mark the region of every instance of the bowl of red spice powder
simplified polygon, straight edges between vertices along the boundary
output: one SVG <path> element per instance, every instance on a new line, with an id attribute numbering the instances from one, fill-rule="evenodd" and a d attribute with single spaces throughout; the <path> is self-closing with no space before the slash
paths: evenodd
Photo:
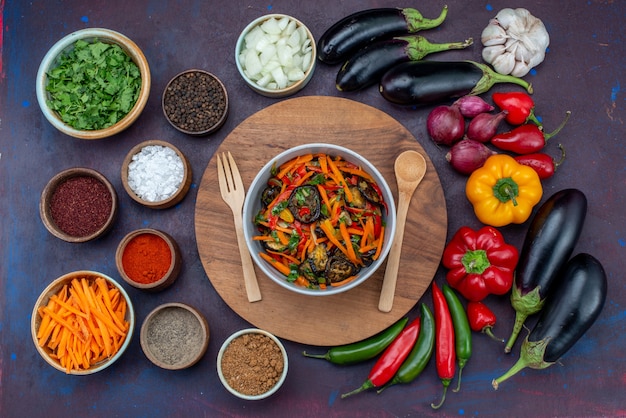
<path id="1" fill-rule="evenodd" d="M 225 340 L 218 353 L 217 362 L 217 369 L 220 380 L 226 389 L 232 394 L 244 400 L 259 400 L 267 398 L 276 392 L 282 385 L 286 378 L 288 370 L 288 357 L 284 346 L 276 336 L 264 330 L 253 328 L 239 330 Z"/>
<path id="2" fill-rule="evenodd" d="M 118 271 L 124 280 L 133 287 L 154 292 L 163 290 L 172 285 L 177 278 L 181 268 L 182 261 L 179 248 L 175 240 L 168 234 L 159 230 L 148 228 L 144 228 L 130 232 L 120 241 L 116 253 L 116 263 Z"/>
<path id="3" fill-rule="evenodd" d="M 51 234 L 67 242 L 78 243 L 90 241 L 103 235 L 110 230 L 117 216 L 118 200 L 115 189 L 108 179 L 98 171 L 88 168 L 78 167 L 61 171 L 50 180 L 42 191 L 40 202 L 40 216 L 45 226 Z"/>

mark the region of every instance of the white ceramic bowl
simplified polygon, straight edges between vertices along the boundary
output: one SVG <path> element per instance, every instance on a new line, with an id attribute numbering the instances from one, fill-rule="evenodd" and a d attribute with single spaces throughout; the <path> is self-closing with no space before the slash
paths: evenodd
<path id="1" fill-rule="evenodd" d="M 255 263 L 272 281 L 285 288 L 297 293 L 313 296 L 328 296 L 347 291 L 361 284 L 373 275 L 383 263 L 390 250 L 396 227 L 396 210 L 393 195 L 385 179 L 375 166 L 363 157 L 352 150 L 337 145 L 322 143 L 313 143 L 297 146 L 286 150 L 270 160 L 259 172 L 253 180 L 246 194 L 243 210 L 243 224 L 245 237 L 248 248 Z M 338 156 L 359 166 L 373 177 L 382 192 L 383 198 L 387 205 L 388 211 L 383 211 L 383 218 L 385 225 L 384 244 L 379 258 L 367 267 L 362 268 L 355 279 L 344 285 L 335 287 L 329 286 L 323 290 L 305 288 L 294 284 L 287 281 L 285 276 L 259 255 L 264 249 L 261 242 L 252 238 L 259 233 L 253 221 L 261 207 L 261 195 L 267 184 L 273 166 L 278 166 L 299 156 L 310 153 L 322 153 L 332 156 Z"/>
<path id="2" fill-rule="evenodd" d="M 244 400 L 259 400 L 264 399 L 272 395 L 281 387 L 285 380 L 288 372 L 288 357 L 285 348 L 278 338 L 266 331 L 254 328 L 250 328 L 237 331 L 224 341 L 218 353 L 217 360 L 217 368 L 219 379 L 227 390 L 232 394 Z M 265 392 L 257 395 L 249 395 L 241 393 L 229 385 L 227 378 L 224 373 L 222 366 L 222 361 L 226 350 L 232 341 L 247 334 L 257 334 L 266 336 L 276 344 L 282 353 L 283 363 L 283 370 L 275 385 Z"/>
<path id="3" fill-rule="evenodd" d="M 249 87 L 263 96 L 277 98 L 289 96 L 295 94 L 306 86 L 312 77 L 315 69 L 317 53 L 317 48 L 315 40 L 311 32 L 302 22 L 295 18 L 284 14 L 268 14 L 258 18 L 249 23 L 241 33 L 236 43 L 235 52 L 235 60 L 239 73 Z M 311 59 L 302 79 L 291 84 L 284 88 L 280 89 L 269 88 L 261 85 L 247 76 L 240 59 L 240 55 L 246 46 L 246 36 L 254 29 L 270 19 L 291 19 L 296 25 L 296 27 L 301 28 L 305 31 L 310 42 L 311 50 Z"/>
<path id="4" fill-rule="evenodd" d="M 128 347 L 132 338 L 135 325 L 135 315 L 132 302 L 129 296 L 121 285 L 109 276 L 95 271 L 82 270 L 68 273 L 52 281 L 41 293 L 34 306 L 31 318 L 31 332 L 33 341 L 37 350 L 43 359 L 54 368 L 62 372 L 66 373 L 66 369 L 62 367 L 59 361 L 50 356 L 51 350 L 45 344 L 42 348 L 38 343 L 37 333 L 39 329 L 42 319 L 38 311 L 40 307 L 47 305 L 51 297 L 59 292 L 65 284 L 71 287 L 71 280 L 84 278 L 93 279 L 97 277 L 102 277 L 111 285 L 118 289 L 121 296 L 125 299 L 127 307 L 125 319 L 130 324 L 124 341 L 117 352 L 110 358 L 101 361 L 84 370 L 73 370 L 68 374 L 75 375 L 87 375 L 96 373 L 110 366 L 120 358 Z"/>
<path id="5" fill-rule="evenodd" d="M 151 84 L 151 77 L 148 63 L 141 49 L 131 40 L 124 35 L 112 30 L 101 28 L 87 28 L 68 34 L 53 45 L 44 57 L 39 67 L 36 79 L 36 95 L 41 110 L 48 121 L 61 132 L 73 137 L 90 140 L 99 139 L 111 136 L 120 132 L 132 125 L 142 112 L 148 100 Z M 106 43 L 119 45 L 138 67 L 141 74 L 141 84 L 139 96 L 135 104 L 128 114 L 112 126 L 98 130 L 79 130 L 63 122 L 56 111 L 49 109 L 47 102 L 50 96 L 46 89 L 48 81 L 46 73 L 58 65 L 59 56 L 71 49 L 77 40 L 89 42 L 99 41 Z"/>

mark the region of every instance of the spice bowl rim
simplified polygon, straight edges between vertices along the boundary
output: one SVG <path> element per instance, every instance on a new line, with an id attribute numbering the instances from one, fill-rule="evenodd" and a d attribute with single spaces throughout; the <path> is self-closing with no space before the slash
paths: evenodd
<path id="1" fill-rule="evenodd" d="M 141 142 L 132 147 L 124 158 L 121 168 L 121 177 L 123 188 L 134 201 L 146 207 L 154 209 L 165 209 L 173 206 L 183 200 L 190 188 L 192 180 L 192 168 L 190 162 L 181 150 L 169 142 L 162 140 L 152 139 Z M 184 170 L 183 180 L 180 187 L 173 195 L 166 199 L 153 202 L 141 199 L 131 188 L 128 181 L 128 167 L 132 160 L 133 156 L 140 152 L 143 148 L 151 145 L 157 145 L 171 148 L 178 155 L 182 162 Z"/>
<path id="2" fill-rule="evenodd" d="M 180 72 L 170 79 L 166 85 L 162 95 L 161 104 L 163 114 L 169 124 L 182 133 L 192 136 L 203 136 L 211 134 L 215 132 L 221 128 L 227 119 L 229 114 L 229 99 L 227 90 L 223 82 L 214 74 L 205 70 L 196 68 L 192 68 Z M 166 110 L 165 100 L 166 98 L 166 93 L 170 87 L 177 79 L 186 74 L 196 72 L 205 74 L 214 79 L 220 87 L 220 91 L 223 93 L 225 104 L 224 112 L 218 121 L 213 125 L 207 129 L 202 131 L 191 131 L 181 128 L 172 121 Z"/>
<path id="3" fill-rule="evenodd" d="M 235 332 L 228 337 L 223 343 L 218 352 L 216 365 L 219 378 L 224 387 L 232 394 L 244 400 L 262 400 L 272 395 L 280 389 L 286 379 L 288 372 L 288 355 L 283 344 L 275 335 L 265 330 L 257 328 L 246 328 Z M 246 334 L 260 334 L 269 337 L 280 349 L 283 359 L 284 367 L 278 382 L 268 391 L 258 395 L 246 395 L 237 391 L 229 385 L 222 371 L 222 359 L 225 352 L 231 342 Z"/>
<path id="4" fill-rule="evenodd" d="M 94 140 L 106 138 L 119 133 L 131 126 L 139 117 L 147 104 L 150 93 L 151 83 L 151 76 L 149 64 L 144 54 L 135 42 L 121 33 L 107 28 L 85 28 L 70 33 L 59 40 L 47 51 L 39 66 L 36 78 L 36 95 L 39 106 L 44 116 L 57 130 L 71 137 L 88 140 Z M 119 45 L 138 67 L 141 75 L 141 85 L 138 98 L 131 110 L 124 117 L 114 124 L 106 128 L 97 130 L 83 130 L 77 129 L 62 121 L 57 112 L 50 109 L 47 103 L 49 96 L 46 90 L 47 82 L 47 72 L 57 64 L 58 57 L 73 47 L 74 43 L 79 40 L 91 41 L 96 40 Z"/>
<path id="5" fill-rule="evenodd" d="M 303 89 L 309 82 L 312 78 L 317 64 L 317 44 L 315 38 L 310 30 L 302 21 L 291 15 L 276 13 L 271 13 L 259 17 L 251 21 L 241 32 L 236 42 L 234 54 L 235 54 L 235 61 L 238 72 L 248 87 L 262 96 L 273 98 L 280 98 L 292 95 Z M 250 31 L 263 22 L 272 18 L 283 18 L 286 17 L 295 21 L 297 26 L 302 26 L 305 30 L 309 39 L 311 40 L 312 53 L 311 62 L 308 68 L 305 72 L 305 77 L 289 86 L 282 89 L 271 89 L 260 86 L 249 78 L 245 73 L 240 61 L 239 56 L 243 48 L 246 36 Z"/>
<path id="6" fill-rule="evenodd" d="M 193 306 L 189 304 L 180 302 L 168 302 L 157 306 L 145 317 L 140 330 L 140 345 L 145 356 L 155 365 L 161 368 L 169 370 L 180 370 L 188 368 L 200 361 L 205 354 L 208 348 L 210 336 L 210 331 L 208 323 L 205 317 Z M 163 311 L 173 308 L 183 309 L 193 314 L 202 328 L 202 336 L 203 342 L 196 356 L 186 363 L 168 364 L 157 357 L 150 349 L 147 333 L 150 322 L 153 318 Z"/>
<path id="7" fill-rule="evenodd" d="M 63 170 L 54 175 L 48 182 L 42 191 L 39 206 L 40 217 L 44 225 L 49 232 L 56 237 L 64 241 L 72 243 L 82 243 L 93 240 L 107 233 L 112 227 L 117 217 L 118 207 L 118 197 L 115 189 L 113 185 L 104 174 L 94 169 L 86 167 L 72 167 Z M 111 207 L 111 211 L 105 223 L 96 231 L 90 235 L 82 236 L 73 236 L 61 230 L 56 224 L 50 211 L 50 201 L 57 187 L 65 181 L 72 178 L 81 176 L 91 177 L 96 179 L 105 185 L 112 199 Z"/>
<path id="8" fill-rule="evenodd" d="M 268 277 L 275 283 L 282 287 L 299 294 L 317 297 L 330 296 L 345 292 L 362 284 L 383 266 L 392 246 L 396 231 L 396 207 L 393 194 L 386 179 L 372 163 L 360 154 L 346 147 L 327 143 L 306 143 L 285 150 L 270 159 L 259 171 L 253 179 L 248 189 L 244 201 L 243 212 L 243 225 L 245 241 L 255 265 Z M 261 242 L 253 238 L 258 233 L 253 221 L 260 208 L 260 197 L 271 174 L 272 167 L 277 167 L 288 161 L 299 156 L 311 153 L 321 153 L 338 156 L 363 167 L 375 180 L 381 191 L 387 205 L 387 210 L 383 212 L 383 219 L 386 225 L 384 243 L 379 258 L 369 266 L 361 269 L 356 279 L 344 285 L 336 287 L 329 287 L 323 290 L 305 288 L 287 281 L 286 277 L 259 255 L 263 250 Z"/>
<path id="9" fill-rule="evenodd" d="M 154 228 L 142 228 L 131 231 L 124 236 L 118 245 L 115 256 L 116 266 L 120 275 L 125 282 L 136 288 L 148 291 L 161 291 L 172 285 L 176 280 L 180 271 L 181 265 L 181 260 L 180 249 L 177 243 L 172 236 L 165 232 Z M 125 272 L 123 264 L 123 256 L 127 245 L 135 238 L 144 234 L 149 234 L 158 236 L 166 242 L 171 253 L 170 266 L 167 272 L 157 281 L 150 283 L 142 283 L 135 281 Z"/>
<path id="10" fill-rule="evenodd" d="M 123 354 L 130 344 L 134 333 L 136 318 L 132 301 L 130 297 L 121 284 L 109 276 L 103 273 L 91 270 L 79 270 L 70 272 L 58 277 L 48 284 L 40 294 L 34 305 L 31 317 L 31 334 L 33 342 L 40 356 L 50 365 L 57 370 L 66 373 L 66 370 L 55 360 L 50 357 L 48 352 L 44 347 L 40 347 L 38 343 L 37 334 L 41 319 L 38 313 L 39 308 L 46 305 L 52 295 L 57 293 L 64 285 L 70 283 L 74 278 L 87 276 L 94 277 L 101 277 L 117 288 L 126 301 L 127 307 L 126 315 L 125 319 L 129 322 L 129 328 L 125 340 L 115 355 L 110 358 L 105 360 L 86 370 L 71 370 L 69 375 L 87 375 L 94 374 L 101 371 L 115 363 Z"/>

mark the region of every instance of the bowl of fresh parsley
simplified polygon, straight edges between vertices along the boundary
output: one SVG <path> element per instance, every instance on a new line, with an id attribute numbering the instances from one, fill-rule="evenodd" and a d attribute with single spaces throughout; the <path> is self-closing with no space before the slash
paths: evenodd
<path id="1" fill-rule="evenodd" d="M 112 136 L 124 130 L 134 123 L 144 109 L 149 96 L 151 81 L 149 65 L 142 51 L 134 42 L 124 35 L 112 30 L 101 28 L 88 28 L 68 34 L 53 45 L 43 58 L 38 71 L 36 89 L 38 103 L 46 119 L 58 130 L 70 136 L 83 139 L 99 139 Z"/>

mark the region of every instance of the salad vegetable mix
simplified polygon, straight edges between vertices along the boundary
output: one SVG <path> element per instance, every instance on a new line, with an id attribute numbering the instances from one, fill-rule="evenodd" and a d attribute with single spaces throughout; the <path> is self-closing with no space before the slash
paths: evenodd
<path id="1" fill-rule="evenodd" d="M 287 280 L 303 287 L 324 289 L 328 286 L 338 286 L 346 284 L 353 280 L 361 269 L 368 266 L 379 257 L 384 241 L 384 213 L 387 208 L 379 187 L 371 175 L 358 166 L 340 157 L 323 154 L 307 154 L 293 159 L 272 170 L 272 175 L 261 197 L 262 207 L 254 219 L 260 233 L 254 239 L 262 242 L 265 250 L 259 255 L 285 275 Z"/>

